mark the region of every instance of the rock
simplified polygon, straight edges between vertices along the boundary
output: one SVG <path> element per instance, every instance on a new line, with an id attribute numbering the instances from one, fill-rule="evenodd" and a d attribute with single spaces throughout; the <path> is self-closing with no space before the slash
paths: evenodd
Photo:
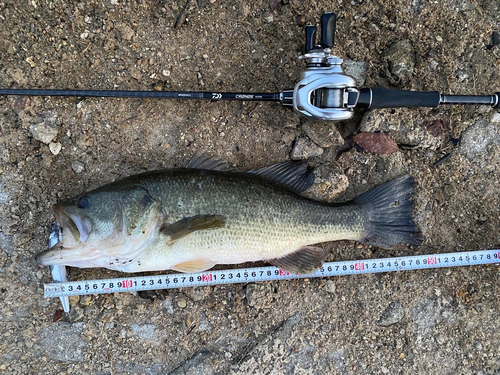
<path id="1" fill-rule="evenodd" d="M 209 287 L 194 287 L 192 288 L 185 288 L 183 291 L 186 296 L 192 300 L 197 302 L 202 300 L 207 297 L 211 292 L 211 288 Z"/>
<path id="2" fill-rule="evenodd" d="M 387 75 L 393 83 L 397 83 L 407 81 L 411 76 L 414 70 L 416 57 L 414 49 L 410 41 L 406 39 L 403 39 L 389 45 L 383 53 L 382 60 L 386 62 Z"/>
<path id="3" fill-rule="evenodd" d="M 347 74 L 355 78 L 358 86 L 363 86 L 365 82 L 366 78 L 366 74 L 367 70 L 366 63 L 362 61 L 356 61 L 348 59 L 344 61 L 343 66 L 346 73 Z"/>
<path id="4" fill-rule="evenodd" d="M 249 306 L 253 307 L 266 309 L 272 307 L 273 293 L 272 288 L 273 288 L 271 284 L 249 284 L 246 288 L 245 293 L 247 301 Z"/>
<path id="5" fill-rule="evenodd" d="M 323 148 L 335 147 L 339 147 L 344 144 L 344 140 L 338 131 L 334 123 L 330 122 L 306 122 L 302 127 L 302 129 L 307 136 L 315 143 L 319 146 Z"/>
<path id="6" fill-rule="evenodd" d="M 79 174 L 80 173 L 84 170 L 84 166 L 83 163 L 77 160 L 72 162 L 71 166 L 75 173 Z"/>
<path id="7" fill-rule="evenodd" d="M 134 33 L 133 29 L 128 26 L 128 25 L 121 23 L 117 25 L 116 24 L 116 29 L 119 31 L 121 38 L 127 40 L 131 40 L 134 35 Z"/>
<path id="8" fill-rule="evenodd" d="M 204 313 L 202 313 L 201 312 L 199 321 L 198 326 L 196 329 L 196 331 L 205 332 L 211 332 L 213 328 L 212 324 L 209 321 Z"/>
<path id="9" fill-rule="evenodd" d="M 304 137 L 299 137 L 295 142 L 291 152 L 290 157 L 293 160 L 302 160 L 322 155 L 323 153 L 323 149 L 315 144 L 315 143 L 308 138 Z"/>
<path id="10" fill-rule="evenodd" d="M 274 18 L 272 13 L 267 12 L 265 13 L 264 13 L 263 17 L 266 21 L 270 23 L 274 21 Z"/>
<path id="11" fill-rule="evenodd" d="M 495 112 L 492 113 L 490 121 L 492 122 L 490 123 L 496 124 L 500 124 L 500 113 L 495 111 Z"/>
<path id="12" fill-rule="evenodd" d="M 469 127 L 462 133 L 460 145 L 460 153 L 466 157 L 470 161 L 475 161 L 480 162 L 475 158 L 479 158 L 487 153 L 489 146 L 500 145 L 500 126 L 489 122 L 483 119 L 481 119 Z"/>
<path id="13" fill-rule="evenodd" d="M 64 322 L 59 322 L 48 325 L 40 330 L 38 343 L 47 356 L 57 361 L 65 362 L 72 361 L 83 361 L 87 345 L 81 336 L 83 331 L 84 323 L 79 323 L 71 324 Z"/>
<path id="14" fill-rule="evenodd" d="M 152 324 L 146 324 L 142 325 L 136 324 L 132 324 L 131 326 L 133 334 L 139 338 L 140 339 L 144 340 L 155 341 L 159 338 L 157 338 L 156 330 L 156 326 Z"/>
<path id="15" fill-rule="evenodd" d="M 404 316 L 404 310 L 402 306 L 399 301 L 393 301 L 389 305 L 382 314 L 376 324 L 380 326 L 386 327 L 397 323 L 401 321 Z"/>
<path id="16" fill-rule="evenodd" d="M 424 123 L 441 120 L 440 118 L 431 116 L 428 112 L 420 114 L 425 109 L 412 109 L 412 111 L 401 109 L 380 109 L 382 110 L 370 111 L 365 114 L 362 120 L 359 128 L 359 132 L 366 132 L 370 133 L 379 131 L 387 134 L 398 144 L 426 149 L 436 150 L 443 145 L 445 138 L 438 136 L 434 136 L 428 131 L 424 130 Z"/>
<path id="17" fill-rule="evenodd" d="M 183 308 L 185 308 L 187 306 L 187 302 L 185 298 L 181 298 L 177 300 L 177 303 L 178 307 Z"/>
<path id="18" fill-rule="evenodd" d="M 54 140 L 58 134 L 57 117 L 52 116 L 46 117 L 42 119 L 38 123 L 30 125 L 30 131 L 34 139 L 42 142 L 48 144 Z"/>
<path id="19" fill-rule="evenodd" d="M 315 171 L 316 177 L 315 182 L 310 191 L 310 195 L 315 198 L 320 200 L 329 201 L 335 200 L 339 195 L 346 191 L 349 186 L 349 182 L 348 178 L 338 167 L 327 164 L 320 165 Z"/>
<path id="20" fill-rule="evenodd" d="M 81 320 L 84 316 L 84 310 L 78 306 L 72 306 L 72 307 L 69 314 L 69 321 L 72 323 Z"/>
<path id="21" fill-rule="evenodd" d="M 50 142 L 49 144 L 49 148 L 52 154 L 55 155 L 56 155 L 61 151 L 62 147 L 61 143 L 59 142 Z"/>
<path id="22" fill-rule="evenodd" d="M 306 17 L 303 15 L 298 15 L 295 17 L 295 21 L 297 25 L 297 26 L 302 27 L 305 25 L 306 21 Z"/>
<path id="23" fill-rule="evenodd" d="M 325 289 L 327 292 L 332 294 L 336 292 L 336 288 L 335 284 L 332 280 L 328 280 L 326 284 Z"/>

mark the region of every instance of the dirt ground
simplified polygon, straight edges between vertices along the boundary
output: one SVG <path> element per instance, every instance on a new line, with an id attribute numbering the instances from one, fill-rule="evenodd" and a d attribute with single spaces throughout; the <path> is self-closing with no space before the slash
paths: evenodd
<path id="1" fill-rule="evenodd" d="M 239 170 L 254 169 L 289 159 L 291 153 L 317 167 L 317 184 L 308 194 L 319 199 L 338 201 L 349 199 L 388 179 L 410 172 L 416 179 L 415 220 L 427 239 L 418 249 L 379 249 L 348 241 L 323 244 L 329 261 L 498 248 L 500 244 L 500 114 L 487 107 L 448 107 L 360 112 L 347 123 L 314 125 L 279 104 L 94 98 L 0 97 L 0 336 L 0 371 L 7 373 L 181 374 L 236 373 L 377 373 L 500 374 L 499 334 L 500 274 L 498 266 L 484 266 L 202 288 L 151 293 L 108 295 L 73 298 L 71 314 L 54 320 L 60 301 L 43 299 L 43 284 L 52 281 L 47 267 L 38 267 L 33 256 L 46 248 L 53 203 L 137 172 L 179 166 L 194 155 L 209 155 L 226 161 Z M 347 61 L 365 87 L 378 86 L 461 94 L 491 94 L 500 91 L 500 46 L 492 46 L 492 32 L 500 30 L 500 4 L 495 0 L 397 1 L 199 0 L 121 1 L 4 0 L 0 2 L 0 88 L 26 88 L 239 91 L 274 92 L 293 87 L 304 64 L 298 60 L 305 39 L 296 17 L 302 14 L 307 22 L 316 23 L 324 10 L 338 14 L 335 53 Z M 391 155 L 380 155 L 352 147 L 351 134 L 381 130 L 397 141 L 400 151 Z M 101 269 L 83 270 L 69 269 L 71 280 L 118 277 L 119 273 Z M 307 153 L 295 149 L 301 138 Z"/>

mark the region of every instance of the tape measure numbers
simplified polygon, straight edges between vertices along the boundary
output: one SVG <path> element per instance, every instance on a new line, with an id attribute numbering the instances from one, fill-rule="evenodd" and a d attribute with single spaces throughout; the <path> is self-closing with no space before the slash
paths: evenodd
<path id="1" fill-rule="evenodd" d="M 66 296 L 115 293 L 203 286 L 295 279 L 325 277 L 362 274 L 440 268 L 492 264 L 500 263 L 500 249 L 475 251 L 413 256 L 360 260 L 331 262 L 325 263 L 322 268 L 312 274 L 304 275 L 291 274 L 273 266 L 201 272 L 150 276 L 126 277 L 111 279 L 76 281 L 44 284 L 44 297 L 62 297 Z"/>

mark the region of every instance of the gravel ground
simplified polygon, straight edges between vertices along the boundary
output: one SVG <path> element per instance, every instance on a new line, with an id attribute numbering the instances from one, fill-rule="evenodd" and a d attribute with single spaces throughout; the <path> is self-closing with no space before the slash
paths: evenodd
<path id="1" fill-rule="evenodd" d="M 340 124 L 312 124 L 278 104 L 186 102 L 162 100 L 0 97 L 0 291 L 3 302 L 0 307 L 0 370 L 7 373 L 181 374 L 238 373 L 377 373 L 500 374 L 499 266 L 408 272 L 152 292 L 73 298 L 70 315 L 59 317 L 60 301 L 43 299 L 43 283 L 51 281 L 48 268 L 36 266 L 34 255 L 46 248 L 53 203 L 130 174 L 180 165 L 194 155 L 208 155 L 223 159 L 239 170 L 255 169 L 291 158 L 305 159 L 317 168 L 317 183 L 308 195 L 333 202 L 348 199 L 382 182 L 408 172 L 416 178 L 416 221 L 427 239 L 418 249 L 397 248 L 385 250 L 345 241 L 323 245 L 329 261 L 496 248 L 500 247 L 500 185 L 500 114 L 486 107 L 387 110 L 357 114 L 353 120 Z M 336 52 L 365 85 L 466 94 L 490 94 L 500 90 L 500 46 L 491 46 L 492 31 L 500 31 L 500 5 L 496 0 L 399 1 L 239 1 L 231 0 L 87 1 L 0 1 L 0 86 L 10 88 L 129 89 L 248 91 L 279 91 L 293 86 L 303 65 L 297 58 L 305 41 L 296 16 L 315 23 L 324 10 L 338 13 Z M 379 155 L 353 147 L 349 137 L 357 132 L 384 131 L 397 142 L 401 150 L 391 155 Z M 69 269 L 71 279 L 78 280 L 119 276 L 112 271 Z"/>

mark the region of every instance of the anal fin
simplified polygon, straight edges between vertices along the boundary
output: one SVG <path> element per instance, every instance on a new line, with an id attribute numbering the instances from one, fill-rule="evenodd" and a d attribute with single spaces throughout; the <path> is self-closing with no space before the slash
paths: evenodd
<path id="1" fill-rule="evenodd" d="M 309 246 L 305 246 L 283 257 L 270 260 L 267 260 L 269 263 L 284 270 L 294 274 L 307 274 L 312 273 L 319 269 L 323 264 L 325 260 L 325 253 L 321 248 Z"/>
<path id="2" fill-rule="evenodd" d="M 190 273 L 199 272 L 204 271 L 213 267 L 216 263 L 210 259 L 202 258 L 198 258 L 200 259 L 195 259 L 188 261 L 180 263 L 172 267 L 172 269 L 179 272 Z"/>

